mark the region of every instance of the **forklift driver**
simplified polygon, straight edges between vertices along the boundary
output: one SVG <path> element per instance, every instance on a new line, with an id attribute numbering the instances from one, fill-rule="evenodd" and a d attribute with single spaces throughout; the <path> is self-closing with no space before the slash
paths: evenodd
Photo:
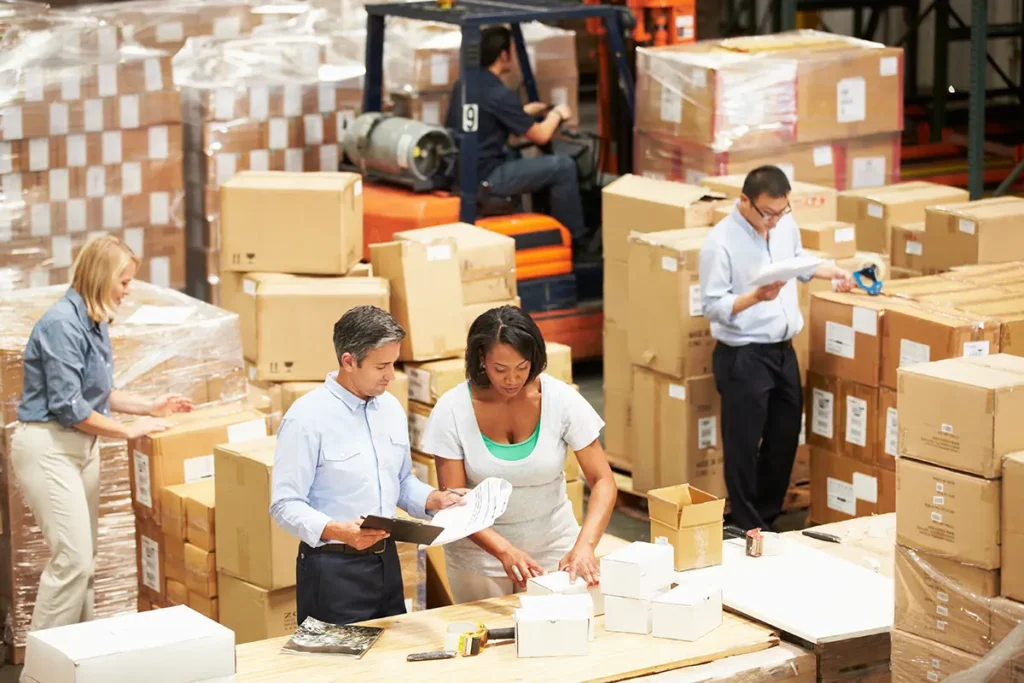
<path id="1" fill-rule="evenodd" d="M 574 253 L 586 251 L 583 241 L 586 231 L 575 160 L 563 155 L 546 155 L 535 158 L 512 159 L 506 142 L 510 135 L 520 136 L 539 146 L 548 144 L 561 124 L 572 116 L 571 108 L 563 104 L 553 107 L 541 121 L 537 118 L 548 108 L 544 103 L 534 102 L 523 106 L 518 95 L 503 84 L 501 77 L 509 73 L 513 67 L 511 31 L 502 25 L 483 29 L 480 54 L 482 73 L 480 78 L 477 177 L 488 184 L 488 192 L 501 196 L 515 196 L 548 190 L 550 198 L 550 214 L 572 234 Z M 453 89 L 446 124 L 449 129 L 461 131 L 462 92 L 461 81 L 457 81 Z"/>

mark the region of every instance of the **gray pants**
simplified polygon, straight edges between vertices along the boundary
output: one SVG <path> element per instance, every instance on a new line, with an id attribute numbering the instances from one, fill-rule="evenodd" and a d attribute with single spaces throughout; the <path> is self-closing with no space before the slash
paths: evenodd
<path id="1" fill-rule="evenodd" d="M 579 189 L 576 163 L 569 157 L 562 155 L 545 155 L 538 158 L 522 159 L 506 162 L 490 173 L 486 180 L 494 194 L 506 196 L 514 196 L 548 190 L 550 195 L 550 215 L 561 223 L 570 233 L 574 241 L 582 239 L 586 233 L 584 222 L 582 202 Z"/>

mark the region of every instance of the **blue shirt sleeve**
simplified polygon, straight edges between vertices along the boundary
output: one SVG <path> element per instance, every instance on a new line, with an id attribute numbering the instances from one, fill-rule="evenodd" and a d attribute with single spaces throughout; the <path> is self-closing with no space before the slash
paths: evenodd
<path id="1" fill-rule="evenodd" d="M 80 423 L 91 415 L 93 409 L 83 396 L 83 385 L 85 378 L 86 341 L 72 323 L 58 320 L 41 330 L 38 339 L 38 348 L 45 377 L 48 408 L 62 426 L 70 428 Z"/>
<path id="2" fill-rule="evenodd" d="M 508 88 L 496 88 L 497 92 L 490 104 L 493 114 L 500 124 L 513 135 L 522 136 L 534 125 L 535 120 L 523 110 L 523 106 L 518 96 Z"/>
<path id="3" fill-rule="evenodd" d="M 708 241 L 701 250 L 699 260 L 699 276 L 703 314 L 711 323 L 728 324 L 734 319 L 733 308 L 737 295 L 733 290 L 730 259 L 726 250 L 718 244 Z"/>
<path id="4" fill-rule="evenodd" d="M 290 534 L 300 539 L 312 548 L 323 545 L 322 536 L 324 529 L 331 519 L 328 515 L 314 509 L 309 503 L 309 495 L 319 461 L 319 439 L 300 423 L 285 419 L 278 431 L 273 470 L 270 514 L 277 524 Z"/>

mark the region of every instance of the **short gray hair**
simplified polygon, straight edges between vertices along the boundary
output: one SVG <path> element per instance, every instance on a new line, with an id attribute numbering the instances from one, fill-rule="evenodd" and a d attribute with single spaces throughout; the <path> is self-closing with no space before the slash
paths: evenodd
<path id="1" fill-rule="evenodd" d="M 358 365 L 362 364 L 369 352 L 390 343 L 401 342 L 406 336 L 405 329 L 386 311 L 373 305 L 362 305 L 347 311 L 337 322 L 334 327 L 333 340 L 339 364 L 343 355 L 347 352 L 354 357 Z"/>

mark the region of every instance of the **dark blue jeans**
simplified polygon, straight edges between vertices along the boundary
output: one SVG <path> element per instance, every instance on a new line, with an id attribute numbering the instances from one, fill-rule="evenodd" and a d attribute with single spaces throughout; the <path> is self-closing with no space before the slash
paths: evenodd
<path id="1" fill-rule="evenodd" d="M 490 173 L 486 180 L 494 194 L 505 196 L 514 196 L 548 190 L 550 197 L 550 215 L 561 223 L 570 233 L 574 241 L 584 238 L 586 231 L 584 223 L 582 202 L 579 189 L 576 163 L 571 158 L 561 155 L 545 155 L 538 158 L 521 159 L 505 162 Z"/>

